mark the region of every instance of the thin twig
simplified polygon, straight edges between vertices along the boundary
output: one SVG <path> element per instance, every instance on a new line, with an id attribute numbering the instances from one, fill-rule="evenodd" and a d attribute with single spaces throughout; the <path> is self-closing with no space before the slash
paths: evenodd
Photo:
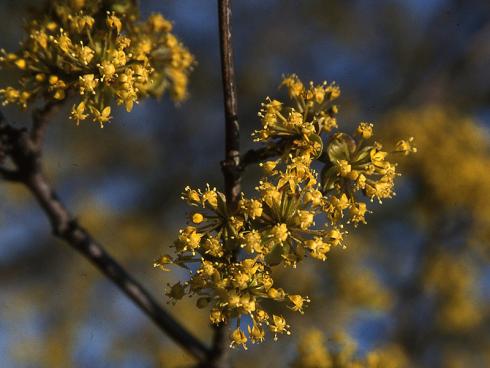
<path id="1" fill-rule="evenodd" d="M 19 177 L 18 173 L 14 170 L 9 169 L 4 167 L 0 167 L 0 178 L 6 181 L 13 182 L 18 182 L 20 178 Z"/>
<path id="2" fill-rule="evenodd" d="M 162 308 L 143 286 L 134 279 L 93 237 L 90 233 L 80 226 L 73 215 L 68 211 L 46 179 L 42 171 L 41 154 L 42 131 L 47 123 L 44 117 L 39 117 L 43 127 L 32 136 L 24 129 L 17 129 L 6 123 L 0 113 L 0 129 L 1 145 L 0 150 L 9 157 L 16 169 L 4 169 L 0 170 L 1 175 L 7 178 L 11 176 L 28 188 L 34 196 L 50 221 L 54 235 L 63 240 L 79 252 L 124 292 L 163 332 L 167 334 L 184 349 L 199 361 L 205 361 L 209 354 L 208 349 L 173 318 L 167 311 Z M 46 113 L 51 110 L 47 108 Z M 36 145 L 34 139 L 38 140 Z"/>
<path id="3" fill-rule="evenodd" d="M 257 164 L 265 161 L 272 158 L 284 155 L 287 148 L 290 143 L 290 139 L 281 139 L 273 144 L 257 149 L 250 149 L 243 155 L 241 157 L 239 168 L 242 172 L 249 166 L 253 164 Z"/>
<path id="4" fill-rule="evenodd" d="M 225 184 L 225 192 L 228 206 L 233 210 L 237 207 L 241 190 L 240 143 L 237 102 L 233 56 L 231 25 L 231 0 L 218 0 L 219 31 L 220 41 L 221 69 L 224 99 L 225 127 L 225 158 L 222 164 L 222 168 Z M 207 362 L 200 367 L 213 368 L 223 368 L 227 366 L 227 352 L 228 352 L 226 331 L 227 327 L 224 323 L 215 327 L 215 329 L 212 348 Z"/>
<path id="5" fill-rule="evenodd" d="M 221 66 L 224 100 L 225 122 L 225 159 L 223 163 L 223 170 L 225 181 L 225 188 L 228 204 L 233 208 L 238 202 L 240 191 L 240 142 L 237 103 L 237 98 L 235 86 L 235 78 L 233 56 L 231 25 L 231 0 L 218 0 L 219 25 L 221 60 Z"/>
<path id="6" fill-rule="evenodd" d="M 34 110 L 32 117 L 33 122 L 30 137 L 30 138 L 39 151 L 41 149 L 41 145 L 44 140 L 44 136 L 48 126 L 49 122 L 49 116 L 55 112 L 61 106 L 61 102 L 57 101 L 56 103 L 52 101 L 47 103 L 44 107 Z"/>

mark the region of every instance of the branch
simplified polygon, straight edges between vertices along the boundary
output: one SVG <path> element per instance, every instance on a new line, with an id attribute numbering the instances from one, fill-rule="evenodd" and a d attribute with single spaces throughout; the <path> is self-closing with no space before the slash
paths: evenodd
<path id="1" fill-rule="evenodd" d="M 24 129 L 18 129 L 8 125 L 0 112 L 0 152 L 9 157 L 15 166 L 15 170 L 2 168 L 0 172 L 1 176 L 6 179 L 13 178 L 27 187 L 34 196 L 50 221 L 53 233 L 57 237 L 63 240 L 79 252 L 115 284 L 164 332 L 195 358 L 200 361 L 204 361 L 208 355 L 208 349 L 173 318 L 166 310 L 162 308 L 143 286 L 134 279 L 93 237 L 90 233 L 80 226 L 72 214 L 68 211 L 46 179 L 42 171 L 41 162 L 41 144 L 47 120 L 44 116 L 38 116 L 38 121 L 30 134 Z M 52 110 L 51 106 L 42 110 L 46 113 Z"/>
<path id="2" fill-rule="evenodd" d="M 34 110 L 32 117 L 33 122 L 31 131 L 30 138 L 38 150 L 40 150 L 49 121 L 49 116 L 54 113 L 59 109 L 61 105 L 61 101 L 55 101 L 57 102 L 49 101 L 44 107 Z"/>
<path id="3" fill-rule="evenodd" d="M 18 174 L 17 171 L 9 169 L 4 167 L 0 167 L 0 178 L 1 178 L 6 181 L 11 182 L 18 182 L 19 180 L 20 179 Z"/>
<path id="4" fill-rule="evenodd" d="M 249 165 L 260 163 L 272 158 L 284 155 L 286 151 L 288 146 L 292 141 L 289 139 L 284 138 L 267 146 L 257 149 L 251 149 L 244 154 L 241 158 L 239 167 L 240 171 L 244 171 Z"/>
<path id="5" fill-rule="evenodd" d="M 239 128 L 237 106 L 237 99 L 235 85 L 235 77 L 233 59 L 232 37 L 231 28 L 231 0 L 218 0 L 219 25 L 222 79 L 224 98 L 225 124 L 225 159 L 222 164 L 225 181 L 225 191 L 229 205 L 233 208 L 238 202 L 240 191 L 240 149 Z"/>
<path id="6" fill-rule="evenodd" d="M 231 25 L 231 0 L 218 0 L 219 31 L 220 41 L 221 69 L 224 99 L 225 127 L 225 158 L 222 164 L 222 169 L 224 177 L 226 198 L 228 206 L 233 210 L 237 207 L 241 190 L 240 143 L 237 103 L 237 98 L 235 86 L 235 75 L 234 70 Z M 228 352 L 226 331 L 228 327 L 224 324 L 215 327 L 215 329 L 212 348 L 207 360 L 200 368 L 215 368 L 228 367 L 227 358 Z"/>

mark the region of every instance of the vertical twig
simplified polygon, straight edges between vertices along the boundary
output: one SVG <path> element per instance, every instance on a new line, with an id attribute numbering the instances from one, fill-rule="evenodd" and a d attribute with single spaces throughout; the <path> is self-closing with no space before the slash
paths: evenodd
<path id="1" fill-rule="evenodd" d="M 224 99 L 225 131 L 225 158 L 222 162 L 222 168 L 225 184 L 225 191 L 228 207 L 235 211 L 237 206 L 241 189 L 240 182 L 241 178 L 240 167 L 240 142 L 236 92 L 235 83 L 231 26 L 231 0 L 218 0 L 219 29 L 221 61 L 221 69 Z M 213 344 L 208 361 L 201 367 L 223 368 L 228 366 L 227 359 L 227 340 L 226 325 L 215 326 Z"/>
<path id="2" fill-rule="evenodd" d="M 240 143 L 237 104 L 237 99 L 235 85 L 235 75 L 234 70 L 231 25 L 231 0 L 218 0 L 221 61 L 221 66 L 224 100 L 225 122 L 225 159 L 222 164 L 225 181 L 225 191 L 228 203 L 232 208 L 236 207 L 240 192 Z"/>

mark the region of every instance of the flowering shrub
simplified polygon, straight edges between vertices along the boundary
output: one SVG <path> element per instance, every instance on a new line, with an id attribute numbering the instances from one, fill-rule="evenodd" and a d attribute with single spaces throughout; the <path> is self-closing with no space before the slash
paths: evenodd
<path id="1" fill-rule="evenodd" d="M 286 104 L 274 99 L 267 98 L 258 114 L 263 126 L 253 134 L 254 140 L 281 151 L 278 158 L 261 163 L 265 175 L 256 187 L 257 195 L 250 199 L 243 193 L 236 209 L 228 205 L 224 194 L 208 186 L 205 190 L 185 189 L 182 197 L 193 208 L 189 216 L 189 225 L 182 230 L 174 244 L 176 257 L 166 255 L 155 261 L 155 266 L 166 270 L 167 264 L 174 264 L 189 270 L 191 278 L 185 282 L 179 282 L 170 287 L 167 294 L 174 302 L 188 295 L 197 297 L 197 307 L 211 306 L 210 319 L 213 324 L 228 323 L 235 319 L 237 324 L 231 335 L 231 346 L 246 346 L 247 342 L 257 343 L 264 340 L 266 327 L 275 338 L 280 334 L 290 334 L 289 326 L 283 316 L 268 313 L 262 303 L 266 300 L 287 303 L 290 310 L 302 313 L 310 300 L 307 296 L 292 294 L 275 285 L 271 272 L 276 265 L 295 268 L 297 263 L 309 257 L 325 261 L 330 250 L 343 244 L 344 224 L 366 223 L 367 204 L 362 198 L 383 200 L 392 197 L 397 165 L 387 160 L 390 156 L 380 143 L 373 141 L 373 124 L 361 122 L 353 135 L 333 130 L 338 127 L 336 117 L 338 109 L 334 102 L 340 96 L 340 88 L 334 84 L 304 85 L 295 74 L 284 78 L 282 83 L 289 93 L 290 103 Z M 391 153 L 408 154 L 416 151 L 411 139 L 398 141 Z M 320 175 L 312 167 L 315 161 L 323 162 L 323 169 Z M 243 331 L 242 316 L 250 316 L 247 331 Z"/>
<path id="2" fill-rule="evenodd" d="M 304 334 L 298 344 L 296 358 L 292 363 L 292 368 L 330 368 L 334 367 L 339 368 L 403 368 L 408 366 L 407 359 L 402 350 L 395 345 L 387 345 L 366 354 L 364 359 L 359 358 L 358 346 L 352 338 L 345 333 L 339 332 L 332 336 L 327 343 L 325 337 L 319 330 L 313 329 Z"/>
<path id="3" fill-rule="evenodd" d="M 84 0 L 58 0 L 50 2 L 48 9 L 27 24 L 28 37 L 22 42 L 20 50 L 14 53 L 1 52 L 0 63 L 5 67 L 12 68 L 21 73 L 18 86 L 9 86 L 0 90 L 0 97 L 3 104 L 14 103 L 24 108 L 41 95 L 48 101 L 64 101 L 70 91 L 77 96 L 77 101 L 72 110 L 70 117 L 78 123 L 89 118 L 102 126 L 111 119 L 111 101 L 115 100 L 120 105 L 124 105 L 128 112 L 132 110 L 134 104 L 146 96 L 160 96 L 167 90 L 176 102 L 186 98 L 188 74 L 193 64 L 193 57 L 172 33 L 172 24 L 160 14 L 153 14 L 145 21 L 139 20 L 138 10 L 132 2 Z"/>

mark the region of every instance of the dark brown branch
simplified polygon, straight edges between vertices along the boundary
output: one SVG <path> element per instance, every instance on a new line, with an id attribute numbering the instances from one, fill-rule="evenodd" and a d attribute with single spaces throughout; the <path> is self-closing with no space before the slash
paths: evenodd
<path id="1" fill-rule="evenodd" d="M 272 146 L 268 147 L 264 147 L 259 149 L 252 149 L 246 152 L 241 158 L 239 167 L 242 172 L 249 166 L 254 164 L 258 164 L 272 158 L 279 156 L 281 153 L 277 146 Z"/>
<path id="2" fill-rule="evenodd" d="M 39 150 L 41 149 L 41 145 L 44 140 L 44 136 L 49 122 L 49 116 L 54 113 L 61 106 L 61 102 L 48 102 L 44 107 L 34 110 L 32 117 L 33 122 L 32 127 L 30 134 L 30 138 L 37 149 Z"/>
<path id="3" fill-rule="evenodd" d="M 173 318 L 167 311 L 163 309 L 149 293 L 114 259 L 104 249 L 76 220 L 63 204 L 44 176 L 41 165 L 40 140 L 36 145 L 33 140 L 42 139 L 42 132 L 46 123 L 40 118 L 43 127 L 32 136 L 24 129 L 17 129 L 6 123 L 0 113 L 0 152 L 9 157 L 16 169 L 1 169 L 1 173 L 5 178 L 11 176 L 24 185 L 30 190 L 49 219 L 55 236 L 63 240 L 79 252 L 123 291 L 159 328 L 199 361 L 205 361 L 209 354 L 208 349 Z"/>
<path id="4" fill-rule="evenodd" d="M 218 0 L 219 33 L 220 39 L 221 69 L 224 99 L 225 127 L 225 158 L 222 163 L 222 167 L 225 184 L 225 192 L 228 206 L 233 210 L 237 207 L 241 190 L 240 143 L 237 103 L 237 98 L 235 85 L 231 25 L 231 0 Z M 223 368 L 228 366 L 227 357 L 228 348 L 227 345 L 227 326 L 223 324 L 215 327 L 213 343 L 207 362 L 201 365 L 201 368 Z"/>
<path id="5" fill-rule="evenodd" d="M 225 190 L 229 206 L 233 207 L 237 204 L 240 192 L 240 144 L 237 102 L 233 56 L 231 25 L 231 0 L 218 0 L 219 26 L 221 61 L 221 66 L 224 100 L 225 122 L 225 159 L 223 163 L 223 171 L 225 179 Z"/>
<path id="6" fill-rule="evenodd" d="M 248 166 L 266 161 L 270 159 L 284 155 L 291 141 L 290 139 L 282 139 L 267 146 L 257 149 L 252 149 L 248 151 L 243 155 L 241 157 L 239 168 L 243 172 Z"/>
<path id="7" fill-rule="evenodd" d="M 9 169 L 4 167 L 0 167 L 0 178 L 6 181 L 13 182 L 18 182 L 20 179 L 19 175 L 18 175 L 17 171 Z"/>

